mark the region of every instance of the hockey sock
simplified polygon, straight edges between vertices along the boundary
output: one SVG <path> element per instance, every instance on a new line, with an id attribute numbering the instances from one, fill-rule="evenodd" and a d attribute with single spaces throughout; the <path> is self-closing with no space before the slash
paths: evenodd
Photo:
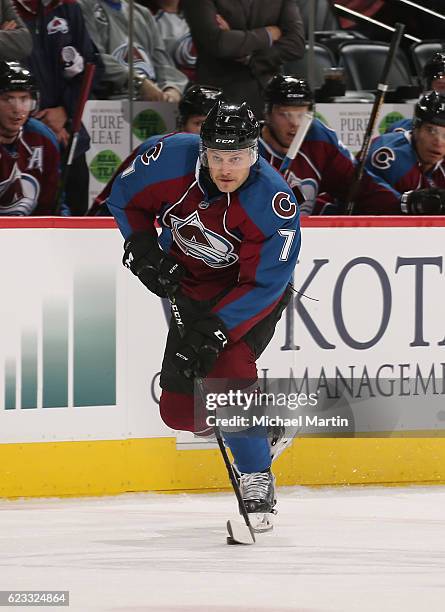
<path id="1" fill-rule="evenodd" d="M 270 449 L 266 427 L 262 426 L 256 426 L 246 430 L 235 432 L 221 432 L 226 443 L 232 453 L 238 472 L 245 473 L 261 472 L 268 469 L 271 464 Z"/>

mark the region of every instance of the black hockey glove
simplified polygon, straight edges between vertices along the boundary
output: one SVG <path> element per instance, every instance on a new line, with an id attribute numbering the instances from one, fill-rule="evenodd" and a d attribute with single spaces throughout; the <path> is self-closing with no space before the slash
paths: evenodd
<path id="1" fill-rule="evenodd" d="M 175 353 L 173 359 L 175 365 L 179 372 L 187 378 L 204 377 L 211 371 L 220 353 L 228 343 L 228 333 L 225 326 L 219 318 L 213 315 L 207 314 L 201 319 L 194 321 L 186 332 L 179 347 Z"/>
<path id="2" fill-rule="evenodd" d="M 401 199 L 401 209 L 403 213 L 414 215 L 441 215 L 445 214 L 445 189 L 435 188 L 429 188 L 410 191 L 403 193 Z"/>
<path id="3" fill-rule="evenodd" d="M 149 232 L 140 232 L 132 235 L 124 244 L 124 250 L 123 265 L 132 271 L 150 291 L 162 298 L 172 295 L 178 290 L 181 280 L 185 273 L 185 269 L 172 258 L 164 253 L 158 246 L 157 237 Z"/>

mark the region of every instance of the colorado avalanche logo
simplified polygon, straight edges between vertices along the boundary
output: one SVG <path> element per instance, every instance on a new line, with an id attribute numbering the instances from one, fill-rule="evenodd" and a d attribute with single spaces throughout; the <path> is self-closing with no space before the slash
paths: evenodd
<path id="1" fill-rule="evenodd" d="M 154 81 L 156 80 L 156 73 L 152 62 L 143 47 L 137 44 L 135 44 L 133 48 L 134 70 Z M 112 56 L 123 65 L 128 66 L 128 57 L 129 53 L 127 41 L 119 46 L 113 51 Z"/>
<path id="2" fill-rule="evenodd" d="M 40 191 L 40 186 L 36 178 L 31 175 L 21 173 L 17 166 L 15 165 L 9 177 L 4 181 L 0 182 L 0 215 L 19 216 L 24 216 L 31 215 L 37 204 Z"/>
<path id="3" fill-rule="evenodd" d="M 239 258 L 233 251 L 233 245 L 224 237 L 206 228 L 201 221 L 198 212 L 196 210 L 184 219 L 171 215 L 172 232 L 174 240 L 181 250 L 187 255 L 201 260 L 207 265 L 213 268 L 221 268 L 229 266 L 237 262 Z"/>
<path id="4" fill-rule="evenodd" d="M 68 22 L 63 18 L 55 16 L 47 25 L 47 31 L 49 35 L 54 34 L 59 32 L 65 34 L 69 32 Z"/>
<path id="5" fill-rule="evenodd" d="M 179 40 L 174 51 L 174 59 L 177 67 L 182 71 L 188 75 L 195 70 L 197 58 L 197 51 L 190 34 L 187 34 Z"/>
<path id="6" fill-rule="evenodd" d="M 295 216 L 297 211 L 297 207 L 296 203 L 291 201 L 291 196 L 284 192 L 279 192 L 274 195 L 272 202 L 272 208 L 276 215 L 284 219 L 289 219 Z"/>
<path id="7" fill-rule="evenodd" d="M 372 156 L 371 161 L 372 165 L 378 169 L 383 170 L 389 169 L 396 158 L 395 152 L 391 148 L 387 147 L 381 147 L 374 152 Z"/>

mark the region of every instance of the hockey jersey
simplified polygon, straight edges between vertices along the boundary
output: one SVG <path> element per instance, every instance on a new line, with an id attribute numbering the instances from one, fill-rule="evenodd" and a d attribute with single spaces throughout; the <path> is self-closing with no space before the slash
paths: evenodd
<path id="1" fill-rule="evenodd" d="M 60 157 L 58 144 L 53 132 L 41 122 L 31 118 L 24 125 L 14 143 L 10 144 L 0 144 L 0 215 L 17 216 L 40 215 L 51 215 L 55 214 L 59 174 Z"/>
<path id="2" fill-rule="evenodd" d="M 101 192 L 96 197 L 88 213 L 89 216 L 109 216 L 110 214 L 106 202 L 111 192 L 113 183 L 117 176 L 121 174 L 126 168 L 128 168 L 136 157 L 152 147 L 161 138 L 166 136 L 158 135 L 152 135 L 131 152 L 123 162 L 119 166 L 112 177 L 107 183 Z"/>
<path id="3" fill-rule="evenodd" d="M 387 191 L 391 196 L 391 200 L 384 209 L 376 209 L 373 214 L 378 214 L 383 212 L 387 214 L 401 214 L 400 203 L 400 196 L 407 191 L 434 187 L 445 188 L 445 163 L 443 159 L 429 172 L 424 172 L 413 145 L 411 132 L 404 131 L 388 133 L 374 139 L 371 144 L 365 167 Z"/>
<path id="4" fill-rule="evenodd" d="M 90 34 L 99 49 L 105 68 L 104 80 L 110 83 L 113 87 L 112 95 L 120 95 L 128 97 L 128 37 L 129 7 L 126 1 L 108 2 L 104 0 L 79 0 Z M 134 4 L 134 44 L 133 48 L 134 70 L 155 82 L 162 89 L 169 87 L 174 87 L 182 93 L 187 82 L 187 78 L 174 65 L 165 47 L 153 16 L 149 10 L 138 4 Z"/>
<path id="5" fill-rule="evenodd" d="M 404 119 L 399 120 L 389 125 L 385 133 L 397 132 L 404 131 L 412 131 L 413 127 L 413 123 L 411 119 L 404 118 Z"/>
<path id="6" fill-rule="evenodd" d="M 232 340 L 236 341 L 273 310 L 291 278 L 300 248 L 300 233 L 298 205 L 293 193 L 280 175 L 261 157 L 251 169 L 248 178 L 240 188 L 231 194 L 218 192 L 209 195 L 207 174 L 199 165 L 199 136 L 180 133 L 167 136 L 136 159 L 114 182 L 108 205 L 125 239 L 138 230 L 155 232 L 154 222 L 156 217 L 161 227 L 160 243 L 163 250 L 171 254 L 188 271 L 181 284 L 184 295 L 200 301 L 212 299 L 224 294 L 212 309 L 226 324 Z"/>
<path id="7" fill-rule="evenodd" d="M 170 55 L 178 69 L 185 74 L 190 81 L 194 82 L 196 79 L 196 71 L 197 51 L 191 36 L 189 27 L 184 17 L 181 13 L 175 13 L 159 10 L 155 15 L 156 23 L 159 29 L 167 51 Z"/>
<path id="8" fill-rule="evenodd" d="M 301 215 L 323 214 L 323 206 L 333 198 L 339 200 L 342 204 L 346 202 L 349 194 L 350 187 L 355 175 L 355 160 L 337 136 L 335 132 L 319 120 L 314 119 L 297 155 L 283 175 L 291 188 L 298 188 L 304 196 L 304 201 L 301 207 Z M 375 182 L 373 178 L 365 174 L 363 178 L 360 191 L 357 197 L 366 205 L 371 208 L 374 200 L 388 197 L 385 188 Z M 262 138 L 260 138 L 260 153 L 278 170 L 285 156 L 277 152 Z M 317 201 L 318 193 L 327 192 L 329 196 Z"/>
<path id="9" fill-rule="evenodd" d="M 17 10 L 31 32 L 33 40 L 33 50 L 31 55 L 24 61 L 36 79 L 40 94 L 40 109 L 63 106 L 71 120 L 74 116 L 80 94 L 85 63 L 89 62 L 96 64 L 95 83 L 101 79 L 102 66 L 95 47 L 89 35 L 78 3 L 74 0 L 51 0 L 45 3 L 28 0 L 14 0 Z M 62 55 L 63 49 L 69 49 L 71 53 L 77 52 L 77 61 L 81 61 L 79 73 L 75 74 L 66 69 Z M 89 136 L 82 125 L 76 150 L 76 157 L 89 149 Z"/>

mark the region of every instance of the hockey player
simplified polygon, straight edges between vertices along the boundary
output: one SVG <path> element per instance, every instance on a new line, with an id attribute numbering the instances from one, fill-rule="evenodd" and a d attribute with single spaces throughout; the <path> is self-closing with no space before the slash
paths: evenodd
<path id="1" fill-rule="evenodd" d="M 425 65 L 423 71 L 424 87 L 426 91 L 434 90 L 442 94 L 445 94 L 445 53 L 441 52 L 436 52 Z"/>
<path id="2" fill-rule="evenodd" d="M 366 163 L 368 172 L 373 174 L 386 190 L 388 197 L 382 209 L 377 202 L 375 209 L 358 205 L 357 212 L 364 214 L 413 214 L 418 215 L 445 214 L 445 95 L 433 91 L 422 95 L 414 108 L 413 131 L 393 132 L 377 137 L 371 144 Z"/>
<path id="3" fill-rule="evenodd" d="M 423 71 L 423 85 L 424 93 L 433 90 L 445 95 L 445 53 L 439 52 L 435 52 L 425 65 Z M 407 130 L 409 131 L 413 129 L 413 123 L 411 118 L 406 118 L 395 122 L 387 128 L 386 132 L 401 131 Z"/>
<path id="4" fill-rule="evenodd" d="M 179 114 L 177 124 L 178 131 L 183 131 L 188 133 L 199 134 L 202 124 L 211 108 L 220 97 L 221 99 L 222 92 L 220 89 L 208 86 L 202 86 L 197 84 L 190 87 L 184 94 L 178 106 Z M 112 185 L 116 177 L 130 165 L 137 155 L 140 155 L 152 147 L 163 135 L 153 135 L 133 150 L 131 154 L 123 161 L 110 180 L 101 192 L 95 199 L 89 212 L 89 216 L 106 216 L 110 215 L 106 201 L 111 192 Z"/>
<path id="5" fill-rule="evenodd" d="M 103 68 L 93 43 L 89 35 L 78 3 L 71 0 L 14 0 L 17 11 L 31 32 L 33 43 L 32 53 L 22 62 L 33 74 L 40 92 L 40 102 L 37 117 L 54 132 L 60 145 L 63 157 L 65 157 L 70 136 L 72 121 L 76 113 L 86 64 L 92 63 L 96 64 L 95 82 L 99 82 Z M 89 201 L 89 171 L 85 155 L 90 145 L 90 138 L 82 123 L 73 159 L 64 185 L 63 208 L 65 214 L 81 216 L 87 212 Z"/>
<path id="6" fill-rule="evenodd" d="M 197 84 L 190 87 L 184 94 L 178 106 L 179 115 L 178 122 L 178 130 L 190 133 L 200 134 L 201 127 L 207 115 L 217 100 L 222 97 L 222 90 L 218 88 L 209 86 L 204 86 Z"/>
<path id="7" fill-rule="evenodd" d="M 326 212 L 316 202 L 319 193 L 326 192 L 335 199 L 344 202 L 347 198 L 354 175 L 355 160 L 341 142 L 334 131 L 326 126 L 319 119 L 314 119 L 311 125 L 299 152 L 284 175 L 291 188 L 297 187 L 303 193 L 305 200 L 301 208 L 301 213 L 307 215 Z M 275 168 L 279 169 L 297 131 L 304 113 L 314 108 L 314 95 L 306 81 L 292 76 L 277 75 L 269 82 L 265 92 L 266 103 L 265 116 L 265 124 L 262 130 L 260 141 L 260 152 Z M 373 201 L 380 196 L 381 188 L 366 174 L 363 179 L 363 187 L 358 197 Z"/>
<path id="8" fill-rule="evenodd" d="M 201 136 L 180 133 L 167 136 L 135 160 L 115 181 L 108 204 L 125 239 L 124 262 L 149 290 L 162 297 L 176 291 L 185 324 L 185 334 L 182 338 L 174 321 L 170 325 L 160 379 L 161 388 L 160 413 L 164 423 L 175 429 L 199 432 L 209 427 L 205 415 L 194 417 L 193 380 L 196 376 L 212 379 L 243 380 L 243 388 L 257 382 L 256 360 L 271 340 L 277 322 L 290 299 L 292 289 L 289 284 L 300 247 L 299 211 L 295 196 L 281 176 L 263 159 L 258 157 L 259 124 L 246 103 L 238 105 L 227 104 L 219 100 L 202 125 Z M 270 447 L 265 426 L 256 426 L 231 432 L 221 428 L 226 443 L 231 449 L 240 478 L 241 491 L 249 513 L 271 513 L 275 504 L 274 480 L 271 470 Z M 154 224 L 157 218 L 162 230 L 158 243 Z"/>
<path id="9" fill-rule="evenodd" d="M 30 113 L 37 108 L 37 92 L 35 83 L 29 71 L 16 62 L 0 62 L 0 215 L 20 216 L 37 215 L 51 215 L 55 213 L 60 159 L 58 144 L 54 133 L 39 120 L 30 118 Z"/>

